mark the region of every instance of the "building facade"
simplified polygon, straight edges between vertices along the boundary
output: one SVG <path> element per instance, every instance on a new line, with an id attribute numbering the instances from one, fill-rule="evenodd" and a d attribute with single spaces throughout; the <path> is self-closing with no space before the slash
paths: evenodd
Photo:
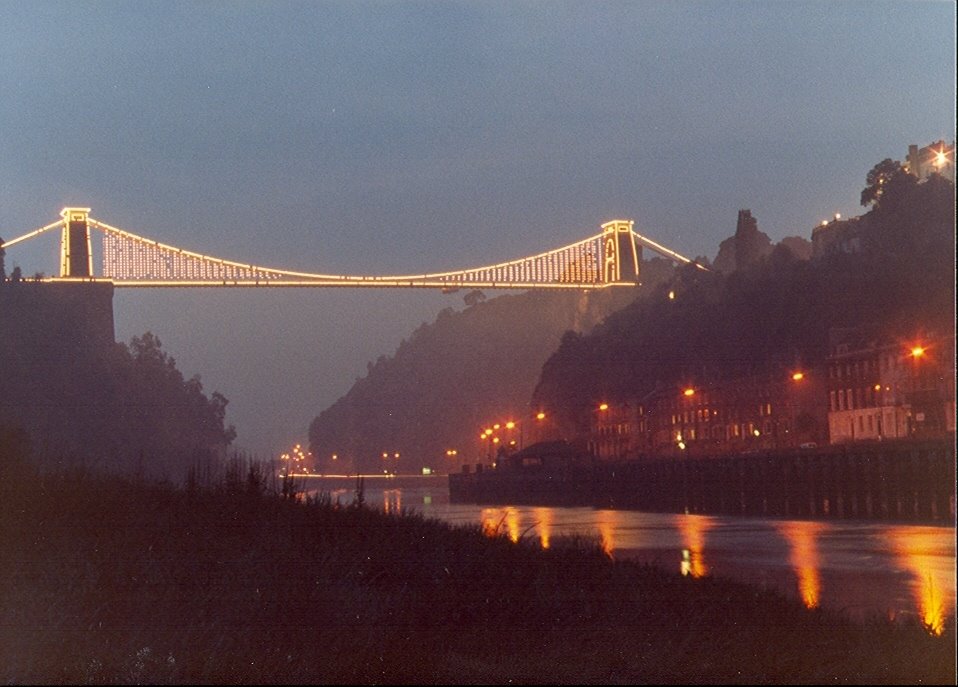
<path id="1" fill-rule="evenodd" d="M 781 369 L 734 379 L 659 388 L 641 398 L 609 401 L 593 409 L 587 450 L 600 463 L 667 457 L 694 458 L 858 442 L 903 439 L 931 439 L 955 434 L 955 336 L 927 336 L 909 342 L 884 340 L 857 329 L 836 329 L 831 332 L 830 353 L 822 369 Z"/>
<path id="2" fill-rule="evenodd" d="M 907 171 L 917 177 L 919 181 L 924 181 L 929 175 L 936 173 L 955 183 L 955 143 L 947 144 L 942 139 L 927 146 L 920 148 L 916 145 L 909 145 L 905 167 Z"/>
<path id="3" fill-rule="evenodd" d="M 863 336 L 859 331 L 833 332 L 832 352 L 828 359 L 828 422 L 830 443 L 844 443 L 852 441 L 935 437 L 955 432 L 955 336 L 921 337 L 909 342 L 884 340 L 879 338 Z"/>
<path id="4" fill-rule="evenodd" d="M 652 457 L 700 457 L 760 450 L 794 448 L 825 443 L 828 437 L 823 373 L 795 368 L 733 379 L 659 388 L 641 399 L 604 403 L 594 411 L 589 440 L 589 452 L 599 461 L 640 460 Z"/>

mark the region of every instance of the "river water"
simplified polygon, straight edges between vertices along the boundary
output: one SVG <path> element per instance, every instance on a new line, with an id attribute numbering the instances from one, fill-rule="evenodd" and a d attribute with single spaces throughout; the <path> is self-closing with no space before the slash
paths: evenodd
<path id="1" fill-rule="evenodd" d="M 656 513 L 583 507 L 509 506 L 450 503 L 446 476 L 390 476 L 372 475 L 363 477 L 363 494 L 367 506 L 391 512 L 414 512 L 456 525 L 480 525 L 514 539 L 533 538 L 546 548 L 557 536 L 578 535 L 593 539 L 616 559 L 633 559 L 692 576 L 710 575 L 777 589 L 802 600 L 806 606 L 838 609 L 859 620 L 879 615 L 901 619 L 916 617 L 938 633 L 956 610 L 956 532 L 954 524 L 932 526 L 866 521 L 815 521 Z M 306 493 L 328 493 L 334 502 L 350 505 L 356 497 L 357 477 L 311 476 L 303 478 Z"/>

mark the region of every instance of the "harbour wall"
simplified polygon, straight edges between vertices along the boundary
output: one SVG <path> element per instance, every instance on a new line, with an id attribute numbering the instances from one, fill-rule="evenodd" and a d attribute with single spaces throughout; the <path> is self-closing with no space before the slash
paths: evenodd
<path id="1" fill-rule="evenodd" d="M 814 449 L 726 456 L 622 462 L 597 462 L 547 471 L 523 470 L 486 470 L 476 473 L 450 475 L 450 497 L 453 501 L 468 502 L 594 506 L 648 511 L 810 519 L 863 519 L 946 524 L 955 522 L 955 446 L 953 437 L 936 440 L 837 445 Z"/>

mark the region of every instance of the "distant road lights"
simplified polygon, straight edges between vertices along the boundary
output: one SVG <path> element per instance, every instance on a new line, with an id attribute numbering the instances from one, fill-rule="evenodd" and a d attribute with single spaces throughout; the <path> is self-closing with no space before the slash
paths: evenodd
<path id="1" fill-rule="evenodd" d="M 545 419 L 546 415 L 544 412 L 541 411 L 536 414 L 536 419 L 540 421 Z"/>
<path id="2" fill-rule="evenodd" d="M 791 379 L 794 381 L 800 381 L 804 379 L 804 373 L 800 371 L 799 371 L 792 373 Z"/>
<path id="3" fill-rule="evenodd" d="M 911 356 L 917 360 L 925 355 L 926 349 L 921 346 L 915 346 L 911 348 Z"/>
<path id="4" fill-rule="evenodd" d="M 505 425 L 506 429 L 514 429 L 516 425 L 514 421 L 507 421 Z"/>
<path id="5" fill-rule="evenodd" d="M 695 389 L 691 387 L 690 387 L 683 389 L 683 395 L 687 397 L 691 397 L 691 396 L 695 395 Z"/>
<path id="6" fill-rule="evenodd" d="M 841 218 L 841 213 L 835 213 L 834 217 L 835 221 L 839 221 Z"/>
<path id="7" fill-rule="evenodd" d="M 285 453 L 281 454 L 280 459 L 283 463 L 282 473 L 286 475 L 298 474 L 309 474 L 312 454 L 303 450 L 301 444 L 296 444 L 289 453 Z"/>

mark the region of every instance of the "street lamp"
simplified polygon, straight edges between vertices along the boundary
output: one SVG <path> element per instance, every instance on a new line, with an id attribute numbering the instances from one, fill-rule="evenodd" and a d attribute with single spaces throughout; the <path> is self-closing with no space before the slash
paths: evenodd
<path id="1" fill-rule="evenodd" d="M 492 428 L 486 428 L 480 435 L 480 442 L 488 442 L 486 445 L 486 457 L 487 461 L 491 461 L 492 452 L 493 436 L 493 432 Z"/>
<path id="2" fill-rule="evenodd" d="M 942 174 L 944 168 L 948 166 L 950 162 L 948 155 L 948 150 L 943 145 L 936 151 L 934 151 L 934 156 L 932 161 L 938 173 Z"/>
<path id="3" fill-rule="evenodd" d="M 390 474 L 390 469 L 388 461 L 390 457 L 390 453 L 388 451 L 382 453 L 382 457 L 384 461 L 384 468 L 383 470 L 384 474 Z M 396 461 L 395 467 L 391 471 L 394 476 L 398 471 L 398 463 L 400 456 L 400 452 L 395 452 L 391 455 Z"/>
<path id="4" fill-rule="evenodd" d="M 534 416 L 535 422 L 533 425 L 532 439 L 533 443 L 544 441 L 547 435 L 546 428 L 547 413 L 540 409 Z"/>
<path id="5" fill-rule="evenodd" d="M 692 450 L 692 443 L 701 440 L 699 424 L 696 420 L 696 410 L 695 403 L 692 399 L 696 394 L 696 389 L 690 385 L 682 389 L 682 397 L 688 403 L 680 403 L 678 410 L 681 430 L 677 435 L 677 447 L 683 452 L 688 451 L 685 455 L 691 458 Z"/>
<path id="6" fill-rule="evenodd" d="M 452 461 L 454 461 L 454 465 L 458 464 L 458 451 L 455 449 L 447 449 L 445 452 L 446 457 Z"/>
<path id="7" fill-rule="evenodd" d="M 919 342 L 911 346 L 909 353 L 912 361 L 910 389 L 907 393 L 907 398 L 911 409 L 912 425 L 910 435 L 920 434 L 933 429 L 936 423 L 934 419 L 938 412 L 932 409 L 937 401 L 932 399 L 935 394 L 933 381 L 929 377 L 931 358 L 930 360 L 928 347 Z"/>

